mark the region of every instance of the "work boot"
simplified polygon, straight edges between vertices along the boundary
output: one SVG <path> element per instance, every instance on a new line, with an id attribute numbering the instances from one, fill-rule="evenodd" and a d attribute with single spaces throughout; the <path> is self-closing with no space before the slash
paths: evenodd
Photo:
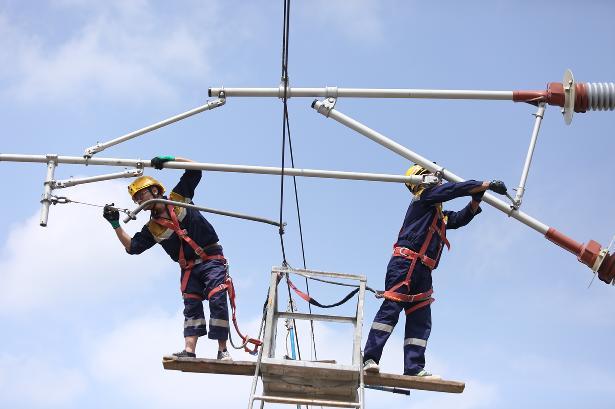
<path id="1" fill-rule="evenodd" d="M 196 354 L 195 353 L 187 352 L 186 350 L 182 350 L 184 351 L 174 353 L 172 354 L 174 357 L 181 358 L 196 358 Z"/>
<path id="2" fill-rule="evenodd" d="M 372 359 L 369 359 L 364 362 L 364 366 L 363 367 L 364 371 L 374 373 L 379 373 L 379 364 L 377 363 Z"/>
<path id="3" fill-rule="evenodd" d="M 425 369 L 421 369 L 417 374 L 410 376 L 415 376 L 427 379 L 441 379 L 441 376 L 432 374 L 426 370 Z"/>
<path id="4" fill-rule="evenodd" d="M 232 357 L 231 357 L 229 352 L 226 349 L 222 351 L 218 351 L 217 356 L 217 360 L 226 361 L 232 361 Z"/>

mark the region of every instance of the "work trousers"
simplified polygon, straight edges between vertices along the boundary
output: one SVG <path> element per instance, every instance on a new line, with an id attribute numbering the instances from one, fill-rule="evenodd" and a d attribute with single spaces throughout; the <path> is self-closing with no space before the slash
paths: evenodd
<path id="1" fill-rule="evenodd" d="M 431 329 L 431 309 L 428 305 L 418 309 L 406 316 L 405 326 L 404 353 L 404 375 L 415 375 L 425 367 L 425 352 Z M 364 360 L 372 359 L 376 362 L 380 361 L 384 347 L 398 321 L 400 312 L 421 302 L 407 303 L 400 303 L 385 299 L 377 313 L 369 333 L 364 352 Z M 432 288 L 431 270 L 418 261 L 412 274 L 410 288 L 403 286 L 397 289 L 396 292 L 408 294 L 422 293 Z M 393 286 L 406 279 L 411 260 L 401 257 L 392 257 L 388 265 L 385 281 L 385 289 L 390 290 Z"/>
<path id="2" fill-rule="evenodd" d="M 210 315 L 209 325 L 210 329 L 208 334 L 203 306 L 203 301 L 190 298 L 184 298 L 184 337 L 193 336 L 199 337 L 207 334 L 209 339 L 225 340 L 228 338 L 229 328 L 229 318 L 227 302 L 227 291 L 219 291 L 208 300 Z M 188 294 L 194 294 L 206 299 L 210 291 L 219 285 L 224 283 L 227 273 L 226 265 L 224 260 L 209 260 L 194 266 L 187 284 L 185 292 Z"/>

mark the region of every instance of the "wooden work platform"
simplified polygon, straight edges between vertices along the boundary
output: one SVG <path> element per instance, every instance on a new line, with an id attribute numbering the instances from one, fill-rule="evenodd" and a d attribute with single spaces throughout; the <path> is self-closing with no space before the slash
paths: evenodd
<path id="1" fill-rule="evenodd" d="M 163 359 L 163 368 L 169 370 L 178 370 L 184 372 L 206 373 L 230 375 L 239 375 L 254 376 L 256 368 L 256 362 L 252 361 L 222 361 L 213 359 L 197 358 L 179 358 L 171 356 L 165 356 Z M 453 393 L 463 393 L 466 384 L 462 382 L 437 379 L 427 379 L 419 377 L 393 374 L 380 373 L 376 374 L 372 373 L 366 373 L 364 379 L 365 385 L 394 387 L 429 391 Z M 295 365 L 274 364 L 285 372 L 298 371 Z M 330 370 L 322 369 L 324 375 Z"/>

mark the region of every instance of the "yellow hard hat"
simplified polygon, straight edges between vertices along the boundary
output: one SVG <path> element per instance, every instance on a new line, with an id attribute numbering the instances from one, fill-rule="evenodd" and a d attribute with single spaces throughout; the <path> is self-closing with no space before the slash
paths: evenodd
<path id="1" fill-rule="evenodd" d="M 416 164 L 412 166 L 406 171 L 405 176 L 420 176 L 431 172 L 427 169 L 419 165 Z M 406 187 L 412 192 L 416 194 L 418 191 L 420 187 L 419 185 L 409 184 L 411 183 L 405 183 Z"/>
<path id="2" fill-rule="evenodd" d="M 164 186 L 160 182 L 153 178 L 149 176 L 140 176 L 131 183 L 128 187 L 128 192 L 132 198 L 139 191 L 152 186 L 157 186 L 160 190 L 160 194 L 164 194 L 165 190 Z"/>

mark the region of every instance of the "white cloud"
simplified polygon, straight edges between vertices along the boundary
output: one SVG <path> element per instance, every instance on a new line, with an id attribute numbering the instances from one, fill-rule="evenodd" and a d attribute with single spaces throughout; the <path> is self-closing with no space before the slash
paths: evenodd
<path id="1" fill-rule="evenodd" d="M 61 365 L 46 361 L 38 357 L 27 357 L 20 355 L 12 355 L 2 354 L 0 358 L 0 406 L 7 407 L 64 407 L 80 396 L 84 391 L 87 385 L 87 381 L 83 373 L 76 369 L 62 367 Z"/>
<path id="2" fill-rule="evenodd" d="M 169 262 L 166 254 L 156 248 L 149 250 L 148 256 L 135 257 L 126 254 L 109 225 L 102 217 L 101 208 L 71 204 L 51 206 L 47 228 L 39 227 L 39 211 L 25 221 L 20 222 L 11 229 L 2 248 L 3 257 L 0 263 L 0 314 L 23 314 L 31 310 L 81 301 L 86 299 L 91 303 L 109 296 L 128 292 L 137 293 L 140 289 L 147 288 L 147 284 L 169 270 Z M 59 195 L 65 195 L 72 199 L 93 203 L 102 204 L 115 198 L 126 197 L 125 183 L 113 181 L 79 186 L 61 191 L 55 191 Z M 132 230 L 141 229 L 138 221 L 127 226 Z M 119 204 L 115 203 L 127 207 L 128 203 Z"/>
<path id="3" fill-rule="evenodd" d="M 565 391 L 573 390 L 607 394 L 613 392 L 613 385 L 615 385 L 615 376 L 612 371 L 606 371 L 596 366 L 583 362 L 579 360 L 571 359 L 564 361 L 556 360 L 543 356 L 529 353 L 525 355 L 517 356 L 508 363 L 510 367 L 521 379 L 549 379 L 549 386 L 554 389 Z"/>
<path id="4" fill-rule="evenodd" d="M 308 3 L 302 6 L 302 11 L 308 18 L 321 24 L 325 30 L 331 29 L 340 30 L 347 38 L 363 41 L 377 41 L 383 38 L 383 26 L 384 22 L 382 14 L 384 5 L 376 0 L 356 0 L 352 1 L 340 0 L 316 0 Z"/>
<path id="5" fill-rule="evenodd" d="M 196 13 L 180 13 L 179 18 L 171 19 L 153 9 L 148 2 L 139 0 L 130 2 L 111 2 L 97 3 L 74 1 L 55 2 L 55 6 L 68 12 L 87 10 L 80 15 L 87 17 L 67 37 L 58 42 L 45 38 L 42 32 L 30 32 L 9 22 L 9 16 L 0 16 L 0 48 L 5 50 L 2 54 L 3 59 L 13 62 L 0 68 L 0 75 L 13 77 L 10 93 L 21 100 L 30 101 L 81 100 L 85 97 L 108 97 L 134 101 L 145 101 L 152 97 L 161 98 L 173 98 L 177 96 L 176 81 L 201 78 L 210 71 L 210 61 L 208 56 L 213 55 L 212 46 L 216 31 L 216 2 L 198 6 L 207 10 Z"/>
<path id="6" fill-rule="evenodd" d="M 123 397 L 122 401 L 131 403 L 139 407 L 160 408 L 194 406 L 195 402 L 206 402 L 207 407 L 240 407 L 247 404 L 252 377 L 243 376 L 215 375 L 163 370 L 161 363 L 162 356 L 183 348 L 182 324 L 183 320 L 181 313 L 172 315 L 159 311 L 153 311 L 150 315 L 136 318 L 123 323 L 105 337 L 94 342 L 90 364 L 90 368 L 94 376 L 108 388 L 109 392 Z M 204 337 L 200 339 L 197 351 L 199 356 L 213 357 L 217 348 L 217 343 Z M 239 352 L 232 352 L 234 358 L 244 360 L 246 354 Z M 232 384 L 232 391 L 228 388 Z"/>

